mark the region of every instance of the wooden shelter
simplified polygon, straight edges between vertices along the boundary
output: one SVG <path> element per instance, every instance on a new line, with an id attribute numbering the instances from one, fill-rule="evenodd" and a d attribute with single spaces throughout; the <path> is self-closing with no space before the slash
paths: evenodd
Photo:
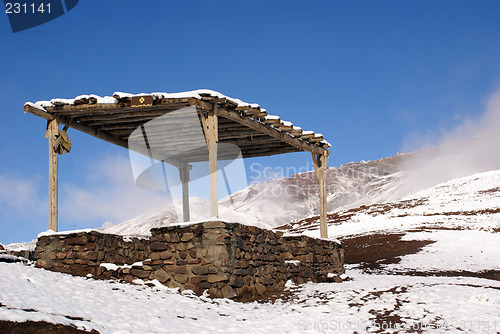
<path id="1" fill-rule="evenodd" d="M 141 154 L 148 155 L 147 150 L 140 150 L 129 147 L 129 141 L 135 130 L 140 128 L 144 131 L 144 124 L 154 119 L 187 107 L 195 107 L 203 130 L 206 146 L 204 150 L 183 150 L 181 145 L 171 145 L 164 131 L 161 127 L 144 137 L 148 150 L 151 143 L 169 150 L 174 159 L 164 161 L 178 167 L 183 191 L 183 210 L 184 220 L 189 220 L 189 196 L 188 187 L 190 163 L 201 161 L 209 161 L 209 188 L 210 216 L 218 216 L 217 175 L 217 161 L 231 158 L 218 150 L 218 145 L 222 143 L 238 145 L 243 158 L 265 156 L 293 152 L 308 151 L 312 153 L 315 169 L 320 191 L 320 231 L 321 237 L 327 238 L 326 209 L 326 160 L 329 154 L 330 144 L 324 140 L 323 136 L 310 131 L 305 131 L 289 122 L 283 121 L 277 116 L 268 115 L 267 111 L 256 104 L 250 104 L 230 98 L 212 90 L 197 90 L 183 93 L 156 93 L 135 95 L 117 92 L 111 97 L 101 97 L 94 95 L 84 95 L 71 99 L 56 99 L 25 104 L 24 111 L 48 120 L 47 135 L 49 142 L 49 228 L 57 231 L 58 208 L 57 197 L 58 154 L 54 148 L 59 137 L 59 125 L 64 125 L 65 129 L 72 128 L 127 149 L 137 150 Z M 191 132 L 196 130 L 188 124 L 183 124 L 183 114 L 174 116 L 183 127 L 183 136 L 189 137 Z"/>

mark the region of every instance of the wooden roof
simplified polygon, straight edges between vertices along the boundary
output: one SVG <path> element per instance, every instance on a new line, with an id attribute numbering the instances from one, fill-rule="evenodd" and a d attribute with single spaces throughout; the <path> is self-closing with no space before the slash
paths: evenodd
<path id="1" fill-rule="evenodd" d="M 48 120 L 55 119 L 61 124 L 69 124 L 70 127 L 125 148 L 133 149 L 147 155 L 147 152 L 129 147 L 129 140 L 137 135 L 137 130 L 149 122 L 165 115 L 172 115 L 170 123 L 148 128 L 148 138 L 152 146 L 167 149 L 173 155 L 178 149 L 177 160 L 183 162 L 208 161 L 208 153 L 205 146 L 188 150 L 178 148 L 188 141 L 200 130 L 195 128 L 202 123 L 184 122 L 184 113 L 173 113 L 188 107 L 195 107 L 200 117 L 204 112 L 215 110 L 218 117 L 218 142 L 239 146 L 243 158 L 265 156 L 291 152 L 308 151 L 318 154 L 328 154 L 329 143 L 325 141 L 322 135 L 293 126 L 290 122 L 283 121 L 277 116 L 268 115 L 266 110 L 255 104 L 249 104 L 223 95 L 217 92 L 208 90 L 198 90 L 190 92 L 169 94 L 165 93 L 137 94 L 116 93 L 111 97 L 101 97 L 94 95 L 80 96 L 74 99 L 56 99 L 25 104 L 25 111 Z M 182 127 L 182 132 L 176 131 L 176 138 L 172 138 L 168 127 Z M 232 158 L 221 152 L 219 160 Z"/>

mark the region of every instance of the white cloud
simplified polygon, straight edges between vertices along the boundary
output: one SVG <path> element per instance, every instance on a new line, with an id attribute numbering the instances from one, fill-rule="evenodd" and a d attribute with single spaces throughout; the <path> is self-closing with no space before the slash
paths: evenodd
<path id="1" fill-rule="evenodd" d="M 100 226 L 105 222 L 118 223 L 143 213 L 168 204 L 166 193 L 145 190 L 138 188 L 135 184 L 128 157 L 120 155 L 114 155 L 95 160 L 86 167 L 83 177 L 87 182 L 83 185 L 77 185 L 71 181 L 61 182 L 60 211 L 61 223 L 69 224 L 86 222 L 92 225 L 87 227 L 95 227 Z"/>
<path id="2" fill-rule="evenodd" d="M 44 203 L 47 203 L 40 195 L 40 191 L 43 187 L 40 177 L 36 176 L 30 177 L 24 177 L 14 174 L 6 173 L 0 175 L 0 205 L 3 215 L 15 216 L 38 215 L 44 214 Z"/>

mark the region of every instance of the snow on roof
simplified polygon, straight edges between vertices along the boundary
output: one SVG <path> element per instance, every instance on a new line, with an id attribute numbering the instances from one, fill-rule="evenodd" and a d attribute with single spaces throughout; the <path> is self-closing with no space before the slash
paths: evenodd
<path id="1" fill-rule="evenodd" d="M 77 101 L 85 99 L 90 100 L 94 100 L 93 104 L 111 104 L 118 103 L 119 99 L 136 97 L 137 96 L 153 96 L 154 99 L 169 99 L 192 98 L 202 99 L 203 96 L 210 96 L 228 100 L 231 101 L 240 107 L 261 108 L 258 104 L 245 102 L 239 99 L 232 98 L 213 90 L 205 89 L 199 89 L 197 90 L 175 93 L 158 92 L 133 94 L 122 92 L 116 92 L 111 96 L 106 96 L 102 97 L 93 94 L 87 95 L 79 95 L 73 99 L 55 98 L 48 101 L 37 101 L 34 105 L 44 108 L 47 107 L 53 107 L 57 105 L 72 105 Z"/>
<path id="2" fill-rule="evenodd" d="M 316 134 L 312 131 L 306 131 L 300 132 L 302 128 L 295 126 L 290 121 L 280 121 L 280 117 L 276 115 L 267 115 L 266 109 L 262 108 L 258 104 L 245 102 L 239 99 L 229 97 L 217 91 L 206 89 L 199 89 L 190 91 L 174 93 L 160 92 L 134 94 L 122 92 L 116 92 L 111 96 L 106 96 L 102 97 L 94 94 L 80 95 L 72 99 L 60 98 L 55 98 L 48 101 L 27 102 L 24 106 L 29 106 L 47 112 L 51 112 L 51 108 L 69 105 L 93 105 L 100 104 L 109 105 L 121 103 L 134 97 L 147 96 L 152 96 L 155 101 L 166 99 L 185 99 L 194 98 L 200 100 L 209 97 L 213 97 L 231 102 L 235 105 L 237 110 L 245 110 L 244 115 L 251 118 L 275 121 L 264 124 L 279 131 L 286 132 L 294 131 L 295 132 L 292 136 L 306 141 L 313 136 L 316 138 L 323 135 Z M 332 146 L 327 141 L 318 141 L 310 143 L 325 148 Z M 246 110 L 250 110 L 249 114 Z"/>

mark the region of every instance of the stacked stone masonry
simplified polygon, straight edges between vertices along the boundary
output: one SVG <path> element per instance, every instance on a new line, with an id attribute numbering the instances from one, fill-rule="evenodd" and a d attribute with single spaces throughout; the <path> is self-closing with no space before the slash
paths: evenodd
<path id="1" fill-rule="evenodd" d="M 304 236 L 283 237 L 282 233 L 239 224 L 216 221 L 210 221 L 184 226 L 172 226 L 152 229 L 150 239 L 125 239 L 120 236 L 100 233 L 95 231 L 61 235 L 50 235 L 39 238 L 34 255 L 36 266 L 50 270 L 83 276 L 90 274 L 95 278 L 104 279 L 116 278 L 131 283 L 137 279 L 146 280 L 157 280 L 168 287 L 193 290 L 197 295 L 207 291 L 211 297 L 233 298 L 239 300 L 253 300 L 265 297 L 282 291 L 287 281 L 291 280 L 298 284 L 309 281 L 316 282 L 331 281 L 328 274 L 339 275 L 343 273 L 343 248 L 337 243 L 329 240 L 312 238 Z"/>

